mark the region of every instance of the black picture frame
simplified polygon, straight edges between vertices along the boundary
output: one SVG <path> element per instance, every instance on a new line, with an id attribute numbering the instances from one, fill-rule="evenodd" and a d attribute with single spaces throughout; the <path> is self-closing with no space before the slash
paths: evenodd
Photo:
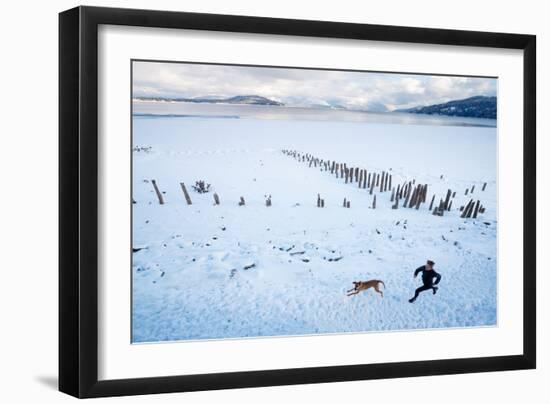
<path id="1" fill-rule="evenodd" d="M 511 370 L 536 368 L 536 361 L 536 85 L 536 36 L 529 35 L 419 28 L 271 18 L 109 8 L 77 7 L 59 14 L 59 289 L 59 391 L 81 398 L 298 384 Z M 523 273 L 523 351 L 520 355 L 391 363 L 271 370 L 98 381 L 98 74 L 98 28 L 100 24 L 283 35 L 395 42 L 519 49 L 523 51 L 524 68 L 523 87 L 523 138 L 524 152 L 523 175 L 524 225 L 522 237 L 524 254 Z"/>

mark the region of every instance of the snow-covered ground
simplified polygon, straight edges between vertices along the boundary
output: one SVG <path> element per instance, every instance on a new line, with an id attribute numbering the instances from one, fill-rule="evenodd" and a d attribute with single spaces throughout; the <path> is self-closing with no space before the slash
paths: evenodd
<path id="1" fill-rule="evenodd" d="M 133 342 L 141 342 L 437 328 L 495 325 L 497 320 L 496 205 L 496 128 L 484 127 L 388 124 L 349 122 L 181 117 L 135 117 L 133 128 L 133 190 Z M 371 209 L 373 196 L 364 189 L 281 153 L 289 148 L 377 172 L 391 172 L 394 186 L 407 180 L 428 184 L 428 202 L 418 210 L 405 208 L 391 209 L 390 192 L 376 192 L 377 209 Z M 442 279 L 437 296 L 425 291 L 413 305 L 407 301 L 422 281 L 413 278 L 413 271 L 428 259 L 434 260 Z M 487 209 L 476 219 L 461 219 L 458 208 L 470 200 L 463 192 L 475 185 L 474 195 Z M 371 289 L 349 298 L 345 293 L 356 280 L 382 279 L 386 286 L 383 299 Z M 449 188 L 456 192 L 451 211 L 442 217 L 431 215 L 427 206 L 435 192 L 437 203 Z M 213 192 L 198 194 L 190 188 L 199 179 L 212 184 Z M 155 179 L 167 203 L 160 206 L 152 185 Z M 179 182 L 185 182 L 193 203 L 187 206 Z M 325 200 L 325 208 L 316 208 L 317 193 Z M 221 205 L 214 205 L 213 191 L 220 196 Z M 272 207 L 265 207 L 266 195 L 272 195 Z M 351 201 L 351 209 L 342 208 L 343 198 Z M 245 206 L 237 205 L 241 196 L 247 201 Z"/>

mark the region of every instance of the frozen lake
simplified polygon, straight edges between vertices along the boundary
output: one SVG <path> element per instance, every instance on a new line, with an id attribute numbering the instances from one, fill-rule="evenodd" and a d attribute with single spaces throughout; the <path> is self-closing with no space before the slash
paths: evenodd
<path id="1" fill-rule="evenodd" d="M 410 124 L 425 125 L 470 126 L 496 127 L 496 120 L 490 119 L 444 116 L 440 115 L 429 115 L 405 113 L 382 113 L 324 108 L 310 108 L 258 105 L 212 104 L 205 103 L 171 102 L 133 101 L 133 115 L 158 116 L 201 117 L 211 117 L 241 119 L 263 119 L 333 121 Z"/>
<path id="2" fill-rule="evenodd" d="M 419 329 L 449 327 L 492 326 L 496 324 L 496 238 L 497 234 L 496 163 L 497 136 L 494 121 L 401 114 L 370 114 L 338 110 L 304 111 L 280 107 L 188 105 L 185 112 L 167 103 L 155 112 L 145 103 L 135 103 L 133 126 L 133 244 L 136 251 L 133 255 L 133 342 L 142 342 Z M 376 192 L 377 206 L 372 210 L 373 196 L 368 191 L 282 153 L 283 148 L 295 150 L 376 172 L 390 172 L 395 185 L 411 181 L 428 185 L 428 200 L 444 198 L 448 188 L 456 192 L 452 209 L 442 217 L 432 215 L 425 203 L 418 209 L 391 209 L 391 192 Z M 439 294 L 424 293 L 414 305 L 407 302 L 420 283 L 411 273 L 428 259 L 433 259 L 443 277 Z M 387 288 L 383 299 L 371 290 L 350 298 L 344 294 L 354 280 L 383 279 Z M 479 199 L 487 211 L 476 219 L 461 219 L 459 209 L 471 198 Z M 212 192 L 201 194 L 192 191 L 191 186 L 196 180 L 206 180 L 220 197 L 220 205 L 213 205 Z M 159 205 L 150 180 L 155 179 L 167 203 Z M 193 205 L 186 205 L 179 182 L 186 183 Z M 325 199 L 325 208 L 315 207 L 318 193 Z M 266 195 L 272 195 L 272 207 L 265 207 Z M 351 209 L 341 207 L 344 197 L 351 202 Z M 247 201 L 245 206 L 237 205 L 241 195 Z M 464 194 L 475 185 L 474 194 Z M 152 112 L 171 116 L 151 116 Z"/>

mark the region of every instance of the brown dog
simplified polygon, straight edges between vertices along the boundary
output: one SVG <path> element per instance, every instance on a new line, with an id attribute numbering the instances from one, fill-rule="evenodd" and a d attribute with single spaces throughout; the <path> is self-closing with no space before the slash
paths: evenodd
<path id="1" fill-rule="evenodd" d="M 385 289 L 385 285 L 383 281 L 379 280 L 369 280 L 369 281 L 362 282 L 364 281 L 353 282 L 354 286 L 354 288 L 347 291 L 347 296 L 351 296 L 357 294 L 362 291 L 366 290 L 370 288 L 374 288 L 376 292 L 380 293 L 383 298 L 383 293 L 379 288 L 379 284 L 382 284 Z"/>

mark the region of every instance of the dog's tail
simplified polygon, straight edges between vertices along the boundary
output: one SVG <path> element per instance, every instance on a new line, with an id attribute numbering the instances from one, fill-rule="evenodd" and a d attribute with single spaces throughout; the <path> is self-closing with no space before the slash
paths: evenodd
<path id="1" fill-rule="evenodd" d="M 384 290 L 386 287 L 383 281 L 379 280 L 378 279 L 378 283 L 380 283 L 384 286 Z"/>

